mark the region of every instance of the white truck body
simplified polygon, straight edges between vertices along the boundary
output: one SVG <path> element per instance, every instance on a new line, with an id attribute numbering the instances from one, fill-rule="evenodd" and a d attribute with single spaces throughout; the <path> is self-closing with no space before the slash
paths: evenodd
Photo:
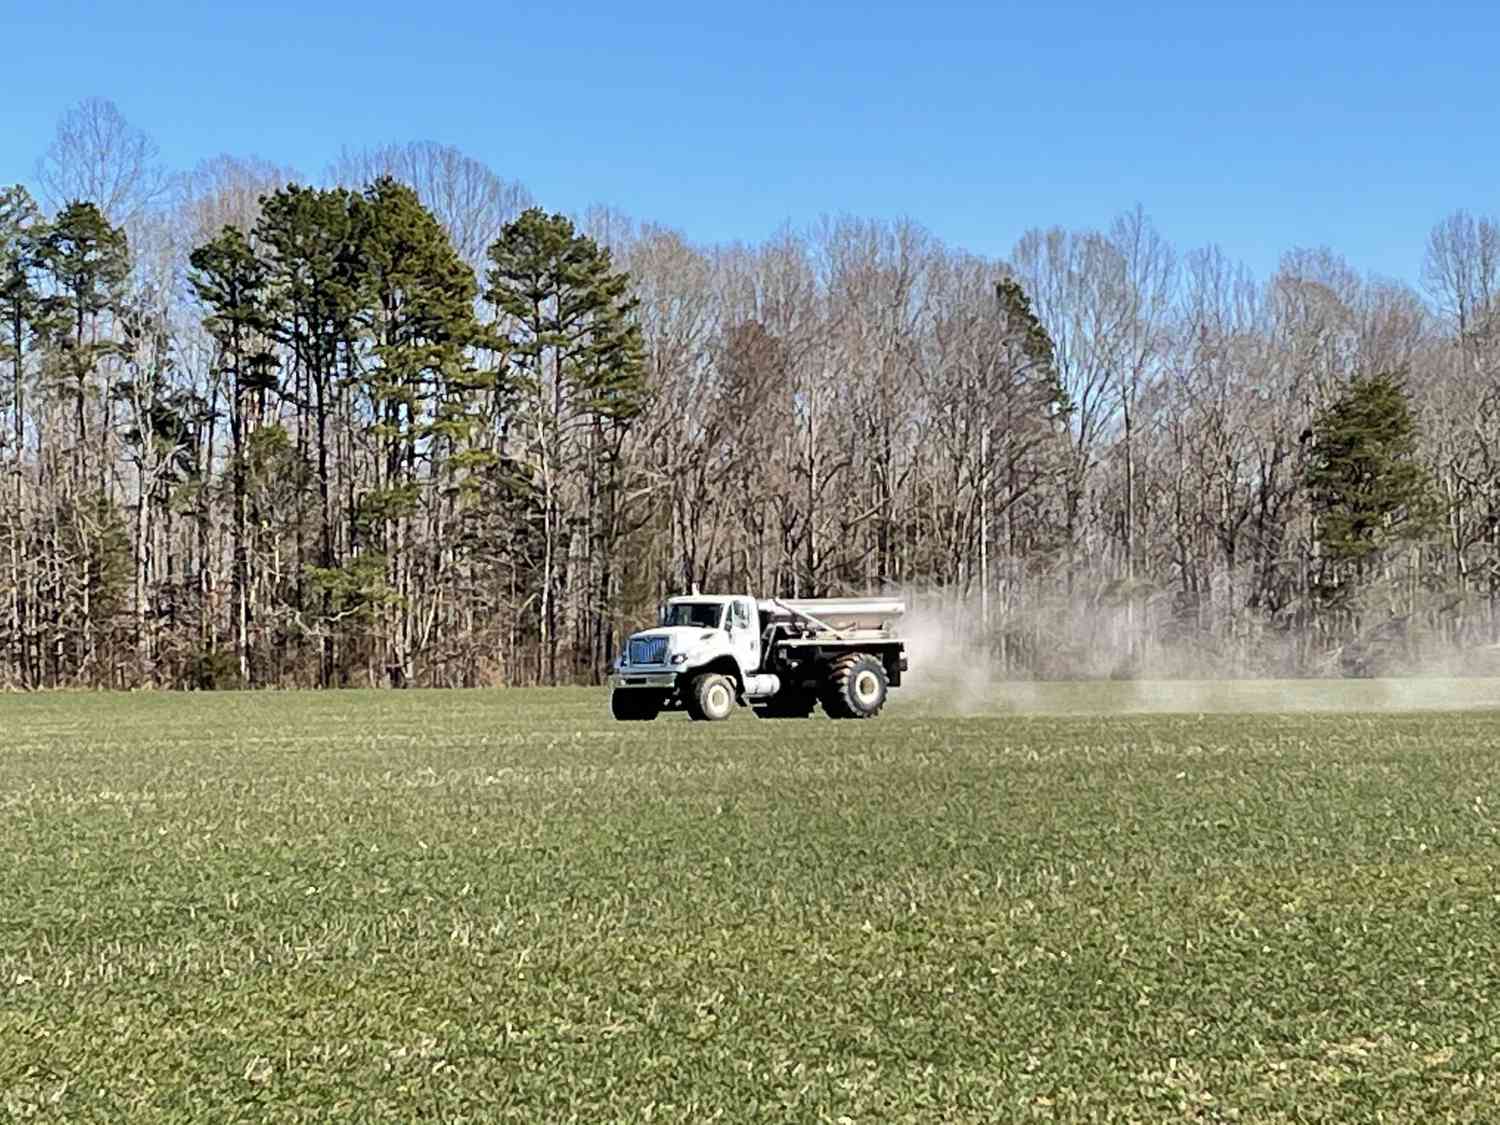
<path id="1" fill-rule="evenodd" d="M 693 718 L 724 718 L 735 701 L 771 718 L 810 714 L 812 702 L 821 702 L 830 716 L 859 719 L 877 714 L 889 687 L 898 685 L 906 666 L 903 642 L 891 632 L 891 624 L 905 612 L 905 604 L 895 599 L 756 599 L 748 595 L 693 595 L 671 598 L 663 608 L 660 625 L 630 635 L 610 677 L 612 711 L 620 718 L 653 718 L 659 710 L 686 709 Z"/>

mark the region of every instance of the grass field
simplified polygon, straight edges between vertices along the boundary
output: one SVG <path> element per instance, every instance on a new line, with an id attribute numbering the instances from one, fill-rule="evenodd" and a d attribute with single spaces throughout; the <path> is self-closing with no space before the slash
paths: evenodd
<path id="1" fill-rule="evenodd" d="M 894 707 L 876 722 L 607 723 L 600 692 L 0 697 L 0 1118 L 84 1121 L 432 1120 L 1500 1122 L 1500 710 L 1390 711 L 1409 699 L 1394 688 L 1357 684 L 1147 691 L 1132 685 L 1059 686 L 997 696 L 987 716 L 944 717 L 931 699 Z M 1500 684 L 1478 681 L 1432 690 L 1432 706 L 1500 703 Z M 1259 714 L 1169 713 L 1179 705 Z"/>

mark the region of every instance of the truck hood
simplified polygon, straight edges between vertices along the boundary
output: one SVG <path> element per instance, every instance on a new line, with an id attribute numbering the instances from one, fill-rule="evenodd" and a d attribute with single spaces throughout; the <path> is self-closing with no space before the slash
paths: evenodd
<path id="1" fill-rule="evenodd" d="M 701 628 L 696 626 L 661 626 L 631 634 L 629 640 L 667 637 L 669 651 L 682 651 L 694 648 L 711 641 L 720 634 L 718 630 Z"/>
<path id="2" fill-rule="evenodd" d="M 720 631 L 696 626 L 661 626 L 635 633 L 628 638 L 616 666 L 627 667 L 631 648 L 638 641 L 655 641 L 661 650 L 655 659 L 646 662 L 639 667 L 674 666 L 673 657 L 680 657 L 676 664 L 681 664 L 683 660 L 700 661 L 726 647 L 721 639 L 716 645 L 716 639 L 725 637 Z"/>

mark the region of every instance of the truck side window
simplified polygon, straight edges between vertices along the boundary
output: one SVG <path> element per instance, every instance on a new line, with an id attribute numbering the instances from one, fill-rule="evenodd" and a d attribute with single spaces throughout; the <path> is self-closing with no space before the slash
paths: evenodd
<path id="1" fill-rule="evenodd" d="M 741 601 L 737 601 L 732 604 L 732 616 L 735 629 L 748 629 L 750 624 L 748 615 L 746 611 L 745 604 Z"/>

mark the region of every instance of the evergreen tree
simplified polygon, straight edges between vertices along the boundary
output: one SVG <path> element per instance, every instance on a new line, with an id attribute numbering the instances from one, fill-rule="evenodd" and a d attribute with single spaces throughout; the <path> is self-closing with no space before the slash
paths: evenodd
<path id="1" fill-rule="evenodd" d="M 67 205 L 42 231 L 35 247 L 43 296 L 38 309 L 46 353 L 42 368 L 73 409 L 73 443 L 62 493 L 48 498 L 48 509 L 40 517 L 41 548 L 56 558 L 49 595 L 58 611 L 49 646 L 52 681 L 100 675 L 100 669 L 119 666 L 109 651 L 113 641 L 113 615 L 121 605 L 119 572 L 128 575 L 132 564 L 130 538 L 111 494 L 114 448 L 111 438 L 114 364 L 122 343 L 113 335 L 132 262 L 125 231 L 110 224 L 93 203 L 78 202 Z M 43 449 L 43 475 L 49 479 L 59 476 L 56 447 Z M 97 434 L 90 435 L 87 413 L 91 395 L 100 407 Z"/>
<path id="2" fill-rule="evenodd" d="M 250 538 L 259 521 L 251 519 L 249 479 L 249 444 L 265 413 L 267 394 L 277 388 L 277 360 L 270 347 L 271 325 L 268 307 L 268 266 L 255 255 L 242 230 L 228 225 L 216 238 L 191 252 L 191 285 L 208 311 L 203 323 L 216 344 L 216 370 L 228 380 L 228 404 L 232 546 L 232 591 L 236 656 L 240 683 L 254 685 L 248 634 L 253 618 Z"/>
<path id="3" fill-rule="evenodd" d="M 70 203 L 43 232 L 39 240 L 37 258 L 51 291 L 41 304 L 54 342 L 52 359 L 56 372 L 73 402 L 75 413 L 75 463 L 87 460 L 86 404 L 89 381 L 98 373 L 103 359 L 117 350 L 119 343 L 107 334 L 107 318 L 119 309 L 132 263 L 124 230 L 111 225 L 93 203 Z"/>
<path id="4" fill-rule="evenodd" d="M 0 333 L 0 358 L 9 368 L 9 400 L 12 429 L 0 442 L 12 446 L 12 455 L 19 458 L 25 442 L 25 372 L 28 353 L 39 331 L 40 296 L 35 285 L 38 243 L 44 229 L 40 211 L 25 188 L 18 185 L 0 191 L 0 317 L 4 320 Z"/>
<path id="5" fill-rule="evenodd" d="M 9 432 L 0 432 L 0 449 L 6 453 L 8 480 L 0 516 L 0 529 L 4 533 L 9 591 L 6 609 L 8 641 L 6 648 L 23 685 L 34 682 L 33 663 L 26 633 L 25 561 L 28 518 L 23 468 L 27 435 L 26 391 L 30 353 L 44 326 L 40 314 L 40 295 L 36 287 L 37 244 L 44 227 L 40 211 L 25 188 L 18 185 L 0 191 L 0 362 L 8 367 L 7 394 L 0 393 L 0 402 L 9 397 Z"/>
<path id="6" fill-rule="evenodd" d="M 1393 608 L 1370 621 L 1360 596 L 1379 574 L 1389 551 L 1401 545 L 1419 543 L 1434 530 L 1439 509 L 1432 481 L 1418 455 L 1418 433 L 1403 382 L 1387 373 L 1353 377 L 1343 394 L 1316 416 L 1310 432 L 1311 448 L 1305 475 L 1322 562 L 1311 593 L 1322 605 L 1324 625 L 1333 637 L 1342 637 L 1340 660 L 1346 674 L 1369 675 L 1379 666 L 1381 650 L 1404 635 L 1405 627 Z"/>
<path id="7" fill-rule="evenodd" d="M 1005 557 L 1011 559 L 1034 553 L 1051 553 L 1065 546 L 1059 540 L 1060 528 L 1047 519 L 1017 519 L 1018 509 L 1024 502 L 1044 503 L 1058 498 L 1054 495 L 1039 495 L 1048 481 L 1062 478 L 1066 451 L 1066 423 L 1074 408 L 1061 379 L 1051 336 L 1035 314 L 1024 288 L 1009 276 L 996 284 L 997 332 L 995 366 L 987 386 L 980 388 L 980 412 L 987 424 L 981 486 L 987 509 L 1003 524 Z M 980 543 L 987 554 L 990 534 L 987 510 Z M 983 598 L 987 603 L 989 577 L 986 572 Z"/>
<path id="8" fill-rule="evenodd" d="M 329 687 L 334 680 L 335 649 L 331 624 L 340 615 L 334 604 L 336 591 L 330 577 L 340 564 L 335 522 L 335 477 L 341 467 L 335 463 L 333 423 L 343 405 L 344 389 L 352 383 L 357 344 L 357 304 L 360 281 L 359 241 L 356 237 L 353 194 L 343 189 L 321 190 L 291 185 L 264 199 L 256 234 L 269 264 L 270 320 L 276 339 L 292 353 L 291 381 L 281 389 L 296 404 L 298 453 L 313 464 L 318 496 L 318 536 L 315 556 L 309 560 L 299 518 L 297 526 L 299 571 L 296 611 L 309 610 L 307 592 L 314 594 L 322 621 L 311 630 L 321 639 L 318 683 Z M 301 580 L 305 574 L 310 590 L 304 590 Z"/>
<path id="9" fill-rule="evenodd" d="M 996 284 L 995 293 L 1005 360 L 1004 367 L 1012 380 L 1026 387 L 1028 404 L 1042 420 L 1053 421 L 1064 420 L 1073 408 L 1057 368 L 1053 341 L 1033 310 L 1031 302 L 1021 284 L 1007 276 Z"/>
<path id="10" fill-rule="evenodd" d="M 1366 573 L 1390 546 L 1418 540 L 1431 530 L 1437 511 L 1431 480 L 1418 457 L 1418 435 L 1405 387 L 1399 378 L 1385 373 L 1353 377 L 1344 393 L 1316 416 L 1310 435 L 1311 447 L 1305 478 L 1312 509 L 1318 520 L 1318 540 L 1324 557 L 1337 566 L 1352 565 L 1358 575 Z"/>
<path id="11" fill-rule="evenodd" d="M 473 272 L 456 254 L 445 232 L 411 189 L 390 179 L 380 179 L 366 192 L 360 209 L 362 278 L 361 317 L 376 359 L 366 379 L 382 450 L 380 476 L 392 492 L 407 492 L 406 499 L 389 497 L 400 508 L 411 509 L 410 485 L 417 475 L 418 461 L 432 457 L 427 444 L 436 434 L 457 442 L 466 441 L 476 423 L 471 396 L 486 380 L 473 369 L 471 350 L 481 333 L 473 311 L 477 288 Z"/>
<path id="12" fill-rule="evenodd" d="M 633 317 L 636 301 L 628 295 L 629 276 L 614 269 L 610 252 L 574 230 L 571 220 L 532 208 L 507 225 L 489 250 L 486 297 L 503 317 L 520 448 L 535 482 L 544 560 L 537 591 L 541 647 L 549 682 L 557 682 L 558 581 L 571 530 L 591 537 L 612 524 L 610 510 L 618 499 L 613 488 L 596 486 L 610 476 L 620 434 L 640 410 L 645 396 L 641 336 Z M 599 552 L 590 552 L 590 560 L 610 572 L 608 534 Z M 584 515 L 565 522 L 565 499 Z M 606 607 L 595 605 L 589 617 L 601 621 Z"/>
<path id="13" fill-rule="evenodd" d="M 383 605 L 381 639 L 387 677 L 397 686 L 408 681 L 416 628 L 411 596 L 416 573 L 414 518 L 424 501 L 437 502 L 432 488 L 460 450 L 467 447 L 479 422 L 474 398 L 484 381 L 472 368 L 471 349 L 481 332 L 473 310 L 478 288 L 472 271 L 459 257 L 442 227 L 409 187 L 383 177 L 368 188 L 357 208 L 362 270 L 361 321 L 372 344 L 374 361 L 363 382 L 370 401 L 377 447 L 373 486 L 362 496 L 360 524 L 368 540 L 361 573 L 377 584 L 366 594 Z"/>

